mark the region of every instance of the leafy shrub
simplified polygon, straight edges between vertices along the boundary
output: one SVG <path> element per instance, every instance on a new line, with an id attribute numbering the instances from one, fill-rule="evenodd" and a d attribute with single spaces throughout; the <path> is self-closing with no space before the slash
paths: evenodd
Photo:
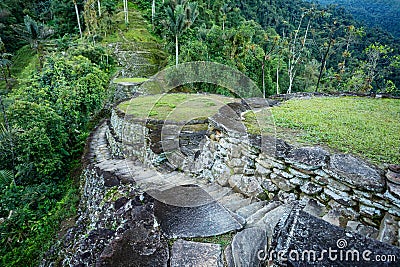
<path id="1" fill-rule="evenodd" d="M 17 175 L 18 181 L 22 184 L 30 184 L 40 182 L 57 175 L 62 171 L 63 163 L 63 158 L 67 152 L 64 149 L 67 139 L 67 135 L 64 126 L 63 118 L 58 115 L 54 110 L 47 106 L 25 101 L 17 100 L 8 108 L 7 115 L 11 125 L 10 126 L 17 131 L 13 139 L 14 150 L 17 156 L 14 168 L 18 171 Z M 11 164 L 8 154 L 0 154 L 1 163 L 9 167 Z"/>

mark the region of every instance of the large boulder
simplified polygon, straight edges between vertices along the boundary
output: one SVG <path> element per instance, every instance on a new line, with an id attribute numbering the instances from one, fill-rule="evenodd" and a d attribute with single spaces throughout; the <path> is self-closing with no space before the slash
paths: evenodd
<path id="1" fill-rule="evenodd" d="M 162 241 L 159 233 L 152 229 L 150 230 L 141 225 L 139 225 L 134 228 L 125 231 L 121 237 L 113 240 L 104 250 L 97 262 L 96 266 L 132 267 L 151 266 L 167 266 L 169 255 L 168 245 L 166 241 Z"/>

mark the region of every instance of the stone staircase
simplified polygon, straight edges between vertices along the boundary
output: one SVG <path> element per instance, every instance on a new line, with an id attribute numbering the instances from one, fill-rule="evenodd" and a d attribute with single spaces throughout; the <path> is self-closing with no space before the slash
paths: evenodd
<path id="1" fill-rule="evenodd" d="M 277 225 L 282 223 L 292 214 L 294 209 L 304 210 L 308 214 L 317 220 L 323 213 L 317 203 L 308 198 L 297 201 L 283 203 L 279 201 L 262 201 L 256 198 L 247 197 L 228 186 L 223 186 L 198 177 L 194 177 L 178 171 L 170 171 L 164 166 L 155 167 L 147 165 L 134 157 L 123 159 L 113 158 L 112 151 L 108 144 L 109 137 L 113 138 L 113 142 L 118 142 L 118 136 L 113 136 L 114 130 L 111 123 L 103 122 L 98 128 L 94 135 L 90 144 L 90 157 L 100 171 L 109 175 L 103 175 L 105 191 L 126 186 L 134 187 L 138 194 L 148 195 L 153 200 L 152 212 L 154 212 L 155 226 L 165 238 L 170 240 L 179 239 L 172 244 L 171 252 L 169 256 L 170 266 L 230 266 L 257 266 L 267 263 L 256 254 L 266 249 L 275 239 Z M 192 238 L 201 237 L 205 241 L 210 237 L 234 233 L 231 243 L 223 249 L 220 245 L 189 241 Z M 344 231 L 344 229 L 338 227 L 330 231 Z M 213 256 L 205 261 L 205 255 Z M 278 228 L 284 227 L 280 224 Z"/>
<path id="2" fill-rule="evenodd" d="M 167 171 L 148 166 L 136 159 L 119 159 L 113 158 L 106 136 L 107 128 L 112 127 L 110 123 L 103 122 L 98 128 L 90 144 L 91 157 L 101 172 L 110 174 L 103 177 L 106 190 L 128 184 L 133 185 L 140 192 L 145 192 L 155 199 L 154 209 L 158 225 L 168 238 L 186 238 L 214 236 L 230 232 L 236 232 L 245 229 L 261 229 L 266 242 L 272 238 L 274 228 L 283 214 L 292 208 L 290 204 L 284 204 L 278 201 L 263 201 L 253 198 L 248 198 L 229 187 L 224 187 L 199 178 L 192 177 L 176 171 Z M 218 264 L 228 264 L 225 259 L 232 253 L 238 252 L 231 247 L 227 247 L 225 251 L 226 256 L 221 256 Z M 172 203 L 188 188 L 195 188 L 194 192 L 190 190 L 187 198 L 181 199 L 179 203 Z M 169 225 L 179 222 L 179 227 L 170 231 Z M 162 214 L 168 214 L 161 218 L 157 217 L 157 209 L 162 209 Z M 202 222 L 212 220 L 214 225 L 207 223 L 203 229 Z M 170 199 L 162 197 L 165 191 L 173 194 L 166 194 Z M 202 226 L 193 230 L 193 223 Z M 240 266 L 233 260 L 234 266 Z M 183 209 L 184 216 L 179 216 Z M 196 255 L 200 259 L 204 255 Z M 199 246 L 203 243 L 194 242 Z M 259 249 L 255 245 L 252 249 Z M 188 214 L 192 219 L 188 220 Z M 164 224 L 167 229 L 163 230 Z M 232 223 L 226 225 L 227 221 Z M 243 266 L 253 266 L 248 264 Z"/>
<path id="3" fill-rule="evenodd" d="M 207 193 L 213 201 L 216 201 L 226 209 L 240 217 L 247 219 L 249 226 L 260 225 L 265 214 L 282 205 L 282 203 L 277 201 L 268 202 L 246 197 L 243 194 L 235 192 L 231 187 L 224 187 L 218 184 L 214 183 L 176 171 L 167 172 L 165 169 L 148 166 L 136 159 L 114 159 L 107 143 L 106 133 L 107 127 L 113 127 L 105 122 L 99 127 L 96 139 L 92 141 L 92 146 L 95 146 L 94 151 L 94 157 L 97 163 L 97 166 L 105 171 L 113 171 L 116 181 L 105 180 L 105 185 L 110 187 L 128 182 L 134 183 L 139 190 L 144 192 L 163 191 L 179 186 L 192 185 L 197 185 Z M 96 143 L 101 145 L 95 145 Z"/>

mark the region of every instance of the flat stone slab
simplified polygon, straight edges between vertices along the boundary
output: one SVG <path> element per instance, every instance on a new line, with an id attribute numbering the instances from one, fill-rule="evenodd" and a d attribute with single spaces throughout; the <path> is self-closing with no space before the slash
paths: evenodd
<path id="1" fill-rule="evenodd" d="M 326 165 L 327 161 L 329 158 L 329 153 L 323 149 L 318 147 L 304 147 L 291 150 L 285 158 L 286 161 L 290 163 L 299 164 L 301 168 L 312 170 Z"/>
<path id="2" fill-rule="evenodd" d="M 275 230 L 274 238 L 269 251 L 273 256 L 273 260 L 278 264 L 287 264 L 287 266 L 399 266 L 400 256 L 400 248 L 383 243 L 340 228 L 313 216 L 295 207 L 288 216 L 282 218 Z M 377 260 L 382 260 L 379 264 Z M 283 255 L 278 256 L 279 252 Z"/>
<path id="3" fill-rule="evenodd" d="M 277 101 L 275 101 L 263 98 L 257 97 L 251 97 L 253 98 L 248 98 L 242 99 L 242 103 L 243 105 L 248 106 L 253 109 L 260 108 L 264 108 L 269 107 L 273 105 L 276 105 Z"/>
<path id="4" fill-rule="evenodd" d="M 258 256 L 258 252 L 264 250 L 267 244 L 267 236 L 265 230 L 256 227 L 246 229 L 240 232 L 234 236 L 231 247 L 234 264 L 234 266 L 239 266 L 248 267 L 259 266 L 261 261 Z"/>
<path id="5" fill-rule="evenodd" d="M 219 235 L 232 231 L 242 229 L 243 225 L 238 222 L 238 220 L 233 217 L 230 212 L 209 196 L 208 193 L 198 186 L 178 186 L 158 193 L 154 203 L 154 212 L 158 222 L 165 235 L 170 238 L 199 237 L 203 237 Z M 152 192 L 152 196 L 156 195 Z"/>
<path id="6" fill-rule="evenodd" d="M 231 107 L 227 105 L 226 105 L 222 107 L 221 107 L 217 114 L 216 114 L 209 118 L 209 122 L 219 129 L 223 129 L 224 131 L 229 132 L 231 136 L 232 135 L 239 137 L 247 136 L 246 128 L 242 122 L 240 117 L 235 110 Z"/>
<path id="7" fill-rule="evenodd" d="M 359 159 L 347 154 L 336 154 L 331 157 L 330 163 L 328 168 L 335 177 L 340 180 L 348 183 L 360 190 L 364 189 L 373 191 L 378 192 L 382 192 L 385 187 L 385 181 L 379 170 L 371 166 L 365 162 Z"/>
<path id="8" fill-rule="evenodd" d="M 171 267 L 191 266 L 212 267 L 223 267 L 222 254 L 222 250 L 221 246 L 217 244 L 205 243 L 201 243 L 189 241 L 182 240 L 178 240 L 173 243 L 170 264 Z"/>

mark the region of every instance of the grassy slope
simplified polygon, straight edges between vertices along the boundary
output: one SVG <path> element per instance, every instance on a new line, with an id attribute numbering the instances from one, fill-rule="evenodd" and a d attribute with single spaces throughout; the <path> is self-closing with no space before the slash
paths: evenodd
<path id="1" fill-rule="evenodd" d="M 348 97 L 346 98 L 315 98 L 308 100 L 291 100 L 283 103 L 281 106 L 272 108 L 272 112 L 276 123 L 278 135 L 288 137 L 288 135 L 294 136 L 295 140 L 303 143 L 312 144 L 325 144 L 334 149 L 342 152 L 358 154 L 367 158 L 376 163 L 383 163 L 381 162 L 400 164 L 400 101 L 393 99 L 374 99 L 364 98 Z"/>
<path id="2" fill-rule="evenodd" d="M 38 63 L 38 57 L 32 49 L 27 45 L 16 52 L 12 59 L 12 65 L 10 69 L 12 77 L 18 81 L 18 86 L 22 86 L 27 80 L 32 72 L 37 69 Z M 6 89 L 5 81 L 0 81 L 0 92 Z"/>
<path id="3" fill-rule="evenodd" d="M 161 49 L 162 40 L 151 33 L 151 25 L 143 17 L 140 12 L 136 10 L 130 5 L 129 12 L 129 25 L 125 24 L 123 11 L 118 12 L 113 18 L 114 26 L 110 34 L 109 34 L 102 40 L 102 44 L 107 45 L 111 43 L 122 43 L 122 49 L 136 51 L 144 51 L 148 52 L 147 57 L 151 64 L 160 65 L 165 65 L 166 63 L 167 54 Z"/>

